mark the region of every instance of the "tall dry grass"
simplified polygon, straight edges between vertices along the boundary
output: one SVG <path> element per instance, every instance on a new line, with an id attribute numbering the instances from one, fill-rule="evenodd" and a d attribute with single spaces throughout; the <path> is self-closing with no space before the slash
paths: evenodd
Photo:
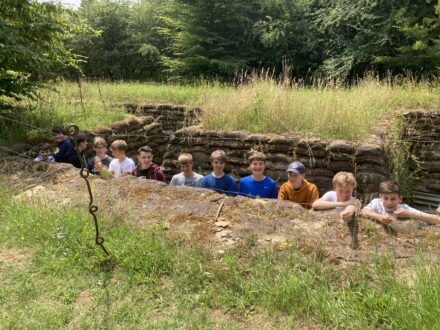
<path id="1" fill-rule="evenodd" d="M 431 80 L 416 80 L 411 77 L 390 77 L 386 79 L 380 79 L 372 75 L 367 76 L 349 87 L 336 80 L 313 80 L 313 88 L 300 81 L 291 81 L 285 76 L 280 81 L 265 72 L 244 77 L 233 86 L 215 82 L 205 82 L 195 85 L 184 85 L 129 82 L 98 82 L 82 81 L 80 87 L 76 82 L 60 81 L 53 89 L 41 89 L 39 100 L 21 102 L 28 110 L 23 113 L 12 114 L 14 117 L 44 128 L 48 128 L 55 124 L 75 122 L 83 129 L 102 126 L 127 116 L 120 105 L 114 105 L 124 102 L 185 104 L 191 106 L 200 106 L 203 110 L 200 117 L 202 126 L 209 129 L 228 130 L 243 130 L 251 132 L 268 132 L 317 136 L 322 138 L 358 140 L 368 136 L 376 123 L 384 118 L 388 119 L 410 109 L 428 109 L 440 107 L 439 82 Z M 0 143 L 12 143 L 41 133 L 27 128 L 0 121 Z"/>

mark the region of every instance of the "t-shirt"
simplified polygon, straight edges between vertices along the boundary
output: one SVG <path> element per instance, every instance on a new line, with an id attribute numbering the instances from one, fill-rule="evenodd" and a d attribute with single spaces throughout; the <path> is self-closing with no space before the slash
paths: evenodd
<path id="1" fill-rule="evenodd" d="M 328 191 L 330 192 L 326 192 L 321 198 L 321 200 L 327 201 L 330 202 L 337 202 L 337 196 L 335 191 Z M 355 198 L 352 196 L 349 201 L 351 202 L 355 201 Z M 341 207 L 336 207 L 339 208 L 344 208 L 347 206 L 339 206 Z"/>
<path id="2" fill-rule="evenodd" d="M 76 149 L 73 149 L 71 153 L 67 156 L 67 158 L 66 162 L 71 164 L 75 167 L 78 168 L 82 168 L 81 160 L 78 157 L 78 155 Z M 80 157 L 81 157 L 83 162 L 84 162 L 84 166 L 87 164 L 86 159 L 83 153 L 84 152 L 80 152 Z"/>
<path id="3" fill-rule="evenodd" d="M 134 176 L 139 177 L 144 177 L 147 179 L 151 180 L 155 180 L 165 182 L 165 178 L 160 166 L 152 162 L 148 169 L 143 169 L 142 170 L 141 165 L 136 166 L 132 173 Z"/>
<path id="4" fill-rule="evenodd" d="M 65 138 L 65 140 L 59 143 L 58 144 L 58 153 L 54 154 L 54 158 L 56 162 L 67 162 L 68 157 L 72 152 L 74 148 L 73 144 L 69 138 Z"/>
<path id="5" fill-rule="evenodd" d="M 120 176 L 124 173 L 130 173 L 130 175 L 135 167 L 135 162 L 130 158 L 126 157 L 121 163 L 118 159 L 113 159 L 110 163 L 109 167 L 109 171 L 112 172 L 115 177 L 119 177 Z"/>
<path id="6" fill-rule="evenodd" d="M 251 175 L 240 179 L 239 185 L 239 194 L 249 197 L 272 198 L 277 198 L 278 193 L 275 181 L 269 177 L 266 176 L 263 180 L 259 181 L 254 180 Z"/>
<path id="7" fill-rule="evenodd" d="M 295 190 L 292 185 L 289 181 L 283 184 L 280 189 L 278 196 L 278 200 L 287 200 L 301 204 L 305 209 L 311 209 L 312 203 L 319 198 L 319 193 L 317 187 L 313 184 L 304 179 L 300 188 Z"/>
<path id="8" fill-rule="evenodd" d="M 201 186 L 203 188 L 207 188 L 212 189 L 220 193 L 225 193 L 229 195 L 233 195 L 236 190 L 236 184 L 235 180 L 232 176 L 225 174 L 220 178 L 215 177 L 212 173 L 210 173 L 202 179 Z"/>
<path id="9" fill-rule="evenodd" d="M 38 157 L 34 158 L 34 161 L 39 162 L 53 162 L 55 161 L 54 157 L 50 155 L 47 160 L 44 159 L 40 156 L 36 156 Z"/>
<path id="10" fill-rule="evenodd" d="M 184 176 L 183 172 L 173 176 L 170 183 L 170 186 L 186 186 L 197 187 L 201 187 L 201 182 L 203 178 L 203 176 L 199 174 L 195 173 L 193 173 L 193 175 L 189 177 Z"/>
<path id="11" fill-rule="evenodd" d="M 374 198 L 365 208 L 374 212 L 381 215 L 387 215 L 391 217 L 395 218 L 394 213 L 395 212 L 390 212 L 386 211 L 380 199 L 381 198 Z M 404 209 L 420 214 L 423 214 L 423 212 L 413 208 L 406 204 L 398 204 L 395 210 Z"/>
<path id="12" fill-rule="evenodd" d="M 87 162 L 87 165 L 90 172 L 91 173 L 95 175 L 100 175 L 100 172 L 96 169 L 95 164 L 95 157 L 91 158 L 89 158 Z M 115 159 L 113 157 L 106 155 L 107 156 L 103 159 L 101 159 L 102 164 L 108 167 L 109 167 L 110 163 Z"/>

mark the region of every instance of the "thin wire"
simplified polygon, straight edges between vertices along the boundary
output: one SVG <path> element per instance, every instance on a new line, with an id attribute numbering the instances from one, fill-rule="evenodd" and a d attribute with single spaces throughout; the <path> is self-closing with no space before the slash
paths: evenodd
<path id="1" fill-rule="evenodd" d="M 35 129 L 46 132 L 52 133 L 52 131 L 50 130 L 35 126 L 31 124 L 25 122 L 10 118 L 6 116 L 0 114 L 0 117 L 4 118 L 13 122 L 19 123 Z"/>
<path id="2" fill-rule="evenodd" d="M 6 148 L 8 147 L 0 146 L 0 148 L 13 153 L 24 157 L 25 158 L 29 159 L 34 160 L 34 158 L 27 155 L 23 153 L 20 153 L 12 149 Z"/>

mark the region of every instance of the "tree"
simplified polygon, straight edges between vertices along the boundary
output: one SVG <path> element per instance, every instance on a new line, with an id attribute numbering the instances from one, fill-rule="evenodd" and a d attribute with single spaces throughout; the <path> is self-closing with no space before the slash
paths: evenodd
<path id="1" fill-rule="evenodd" d="M 161 57 L 169 73 L 181 78 L 202 77 L 213 77 L 224 78 L 233 76 L 239 70 L 246 69 L 251 65 L 257 63 L 258 55 L 253 43 L 252 28 L 258 14 L 258 1 L 254 0 L 175 0 L 175 6 L 169 10 L 165 18 L 168 27 L 160 29 L 163 36 L 170 38 L 171 43 L 167 54 Z"/>
<path id="2" fill-rule="evenodd" d="M 18 99 L 27 96 L 35 96 L 35 90 L 48 79 L 52 77 L 62 69 L 71 68 L 78 69 L 78 57 L 64 47 L 64 41 L 73 35 L 86 31 L 86 28 L 81 21 L 75 18 L 72 12 L 59 6 L 48 3 L 42 3 L 32 0 L 2 0 L 0 4 L 0 95 Z"/>
<path id="3" fill-rule="evenodd" d="M 322 60 L 321 55 L 322 54 L 318 30 L 312 20 L 312 1 L 308 0 L 261 0 L 261 14 L 259 19 L 254 25 L 253 32 L 262 45 L 260 53 L 260 60 L 262 66 L 275 68 L 277 72 L 281 71 L 282 60 L 287 61 L 293 67 L 295 75 L 300 76 L 305 76 L 309 70 L 316 69 Z"/>

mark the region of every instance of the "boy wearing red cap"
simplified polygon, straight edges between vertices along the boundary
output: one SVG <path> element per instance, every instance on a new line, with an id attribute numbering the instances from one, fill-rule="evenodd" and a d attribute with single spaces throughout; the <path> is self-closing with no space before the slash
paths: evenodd
<path id="1" fill-rule="evenodd" d="M 301 205 L 307 209 L 311 209 L 313 202 L 319 198 L 319 193 L 317 187 L 313 184 L 309 182 L 305 179 L 305 169 L 304 165 L 300 162 L 294 162 L 289 164 L 287 171 L 288 175 L 288 181 L 281 186 L 278 196 L 278 200 L 288 200 L 297 203 Z"/>

